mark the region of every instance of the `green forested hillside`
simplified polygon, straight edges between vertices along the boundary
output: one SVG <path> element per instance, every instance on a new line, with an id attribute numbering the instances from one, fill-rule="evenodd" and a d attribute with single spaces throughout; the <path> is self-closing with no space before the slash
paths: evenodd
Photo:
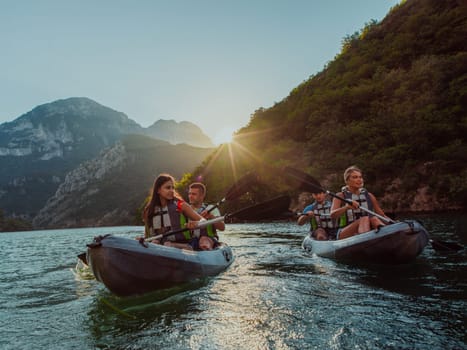
<path id="1" fill-rule="evenodd" d="M 31 224 L 26 221 L 23 220 L 18 218 L 13 218 L 5 217 L 4 213 L 2 209 L 0 209 L 0 232 L 24 231 L 32 229 L 31 228 Z"/>
<path id="2" fill-rule="evenodd" d="M 381 23 L 369 22 L 358 32 L 343 38 L 341 51 L 322 71 L 306 80 L 281 101 L 270 108 L 260 108 L 252 116 L 249 123 L 237 133 L 233 150 L 219 149 L 219 157 L 208 166 L 209 160 L 193 174 L 204 174 L 214 196 L 222 196 L 222 188 L 233 181 L 234 177 L 254 168 L 273 192 L 286 190 L 288 183 L 274 169 L 289 165 L 305 170 L 319 179 L 332 190 L 337 191 L 343 183 L 342 174 L 347 165 L 356 164 L 364 170 L 367 182 L 372 191 L 383 198 L 383 203 L 392 210 L 430 209 L 429 205 L 421 206 L 417 204 L 421 196 L 432 204 L 433 209 L 466 207 L 467 201 L 467 8 L 464 2 L 453 0 L 409 0 L 394 8 Z M 265 197 L 266 188 L 259 188 L 250 196 Z"/>

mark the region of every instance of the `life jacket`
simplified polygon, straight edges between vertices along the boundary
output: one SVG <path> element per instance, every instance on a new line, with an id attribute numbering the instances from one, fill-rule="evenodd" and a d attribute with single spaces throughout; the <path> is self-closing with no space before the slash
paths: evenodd
<path id="1" fill-rule="evenodd" d="M 163 234 L 170 231 L 178 230 L 186 226 L 187 220 L 181 211 L 181 207 L 184 202 L 180 200 L 175 199 L 168 202 L 166 207 L 163 208 L 156 206 L 154 210 L 155 214 L 152 219 L 151 235 L 156 235 Z M 185 230 L 185 231 L 165 237 L 165 240 L 176 242 L 188 242 L 191 238 L 191 234 L 189 230 Z"/>
<path id="2" fill-rule="evenodd" d="M 217 231 L 213 224 L 211 224 L 207 226 L 206 227 L 194 230 L 193 231 L 193 235 L 198 238 L 202 236 L 206 236 L 215 238 L 217 239 L 218 238 Z M 196 209 L 196 213 L 200 214 L 207 209 L 209 205 L 203 203 L 200 208 Z"/>
<path id="3" fill-rule="evenodd" d="M 310 218 L 310 229 L 313 231 L 320 227 L 326 229 L 331 229 L 335 227 L 334 220 L 330 218 L 331 201 L 325 201 L 323 205 L 316 202 L 312 203 L 312 211 L 316 215 Z"/>
<path id="4" fill-rule="evenodd" d="M 341 189 L 345 199 L 347 199 L 358 202 L 360 207 L 363 207 L 369 210 L 373 211 L 373 204 L 369 195 L 369 193 L 365 188 L 361 188 L 359 194 L 354 194 L 348 190 L 346 186 Z M 361 217 L 369 214 L 359 208 L 357 209 L 349 209 L 340 217 L 339 222 L 339 227 L 344 227 L 353 222 L 359 219 Z"/>

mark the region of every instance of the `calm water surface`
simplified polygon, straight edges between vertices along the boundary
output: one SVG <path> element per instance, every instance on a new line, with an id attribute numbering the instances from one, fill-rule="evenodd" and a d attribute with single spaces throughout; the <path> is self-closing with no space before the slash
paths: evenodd
<path id="1" fill-rule="evenodd" d="M 0 247 L 2 254 L 0 277 L 0 349 L 467 349 L 466 341 L 467 277 L 466 249 L 458 253 L 440 254 L 429 247 L 411 264 L 396 266 L 349 265 L 310 255 L 301 250 L 301 242 L 307 229 L 291 223 L 261 223 L 257 224 L 230 224 L 221 236 L 233 248 L 236 260 L 228 270 L 217 277 L 139 297 L 117 298 L 96 281 L 76 278 L 72 272 L 77 256 L 96 235 L 110 233 L 131 237 L 141 233 L 141 227 L 56 230 L 0 234 Z M 467 245 L 467 215 L 456 213 L 431 216 L 419 216 L 431 234 L 432 238 L 453 241 Z"/>

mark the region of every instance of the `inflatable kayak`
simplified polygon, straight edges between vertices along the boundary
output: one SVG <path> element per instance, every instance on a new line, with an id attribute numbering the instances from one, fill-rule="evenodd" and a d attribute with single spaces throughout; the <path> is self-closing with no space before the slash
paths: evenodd
<path id="1" fill-rule="evenodd" d="M 223 271 L 233 263 L 234 257 L 231 248 L 222 242 L 216 249 L 209 251 L 193 251 L 159 245 L 111 235 L 95 237 L 93 242 L 87 247 L 86 259 L 96 279 L 104 284 L 110 291 L 119 296 L 138 295 L 207 277 L 216 275 Z"/>
<path id="2" fill-rule="evenodd" d="M 302 248 L 319 256 L 340 260 L 345 260 L 355 262 L 367 262 L 391 264 L 396 264 L 409 262 L 418 256 L 422 251 L 429 241 L 428 231 L 418 222 L 411 220 L 407 220 L 380 227 L 381 228 L 340 240 L 319 241 L 314 239 L 309 235 L 303 240 Z"/>

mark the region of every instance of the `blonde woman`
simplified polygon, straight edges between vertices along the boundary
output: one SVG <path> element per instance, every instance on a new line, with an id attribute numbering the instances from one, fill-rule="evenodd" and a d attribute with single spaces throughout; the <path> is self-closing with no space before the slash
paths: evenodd
<path id="1" fill-rule="evenodd" d="M 360 208 L 363 207 L 382 216 L 387 217 L 373 194 L 367 191 L 363 186 L 364 184 L 362 172 L 357 166 L 351 166 L 345 170 L 344 175 L 345 185 L 337 195 L 338 196 L 352 201 L 352 205 L 346 203 L 346 202 L 334 197 L 331 208 L 331 218 L 340 220 L 339 225 L 342 229 L 338 232 L 338 239 L 343 239 L 351 236 L 369 231 L 385 224 L 377 217 L 368 213 Z"/>

